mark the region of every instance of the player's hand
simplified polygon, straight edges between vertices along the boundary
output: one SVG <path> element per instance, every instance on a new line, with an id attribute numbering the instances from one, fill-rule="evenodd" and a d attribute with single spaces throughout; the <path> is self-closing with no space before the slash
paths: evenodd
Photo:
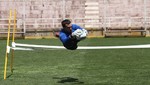
<path id="1" fill-rule="evenodd" d="M 58 38 L 59 38 L 59 32 L 53 32 L 53 35 Z"/>
<path id="2" fill-rule="evenodd" d="M 83 32 L 82 29 L 78 29 L 76 30 L 72 33 L 72 37 L 73 36 L 77 38 L 81 36 L 79 35 L 82 35 Z"/>

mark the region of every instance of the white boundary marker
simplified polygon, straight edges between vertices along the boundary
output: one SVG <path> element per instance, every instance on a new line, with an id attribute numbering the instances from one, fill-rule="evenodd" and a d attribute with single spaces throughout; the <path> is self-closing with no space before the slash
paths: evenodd
<path id="1" fill-rule="evenodd" d="M 11 49 L 18 50 L 34 50 L 31 48 L 26 48 L 14 47 L 16 48 L 11 47 Z"/>
<path id="2" fill-rule="evenodd" d="M 13 46 L 14 48 L 18 46 L 19 47 L 25 47 L 38 48 L 50 48 L 53 49 L 51 48 L 56 49 L 65 49 L 64 46 L 54 46 L 42 45 L 38 45 L 26 44 L 17 43 L 13 42 L 12 44 L 12 48 Z"/>
<path id="3" fill-rule="evenodd" d="M 91 49 L 127 49 L 131 48 L 129 49 L 134 48 L 150 48 L 150 44 L 147 44 L 143 45 L 134 45 L 120 46 L 80 46 L 76 49 L 88 49 L 86 50 Z M 13 42 L 12 44 L 12 48 L 18 50 L 34 50 L 30 48 L 42 48 L 57 49 L 67 49 L 63 46 L 53 46 L 43 45 L 39 45 L 25 44 L 17 43 Z M 21 47 L 29 47 L 27 48 L 19 48 Z"/>
<path id="4" fill-rule="evenodd" d="M 85 47 L 83 46 L 77 48 L 79 49 L 127 49 L 131 48 L 129 49 L 134 48 L 150 48 L 150 44 L 145 44 L 147 45 L 135 45 L 121 46 L 94 46 Z"/>

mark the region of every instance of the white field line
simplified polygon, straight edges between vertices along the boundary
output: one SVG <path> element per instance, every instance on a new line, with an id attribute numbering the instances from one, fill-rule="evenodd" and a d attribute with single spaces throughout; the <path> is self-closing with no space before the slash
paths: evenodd
<path id="1" fill-rule="evenodd" d="M 144 45 L 135 45 L 121 46 L 80 46 L 76 49 L 125 49 L 138 48 L 150 48 L 150 44 L 146 44 Z M 18 47 L 23 47 L 36 48 L 44 48 L 57 49 L 65 49 L 65 47 L 63 46 L 53 46 L 43 45 L 39 45 L 25 44 L 15 43 L 14 42 L 15 46 L 14 48 L 20 46 Z"/>

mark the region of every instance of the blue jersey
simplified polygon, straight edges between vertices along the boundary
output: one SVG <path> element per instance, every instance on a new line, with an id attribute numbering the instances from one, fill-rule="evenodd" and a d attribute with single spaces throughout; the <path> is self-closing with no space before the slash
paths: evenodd
<path id="1" fill-rule="evenodd" d="M 64 44 L 70 39 L 70 35 L 72 34 L 62 31 L 64 30 L 62 29 L 59 34 L 59 37 L 63 44 Z M 79 26 L 75 24 L 72 24 L 72 32 L 73 32 L 78 29 L 84 29 Z"/>

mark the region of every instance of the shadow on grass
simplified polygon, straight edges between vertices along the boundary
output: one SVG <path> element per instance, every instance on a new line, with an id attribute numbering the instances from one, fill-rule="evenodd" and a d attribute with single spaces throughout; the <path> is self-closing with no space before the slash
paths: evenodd
<path id="1" fill-rule="evenodd" d="M 53 79 L 58 79 L 60 80 L 56 83 L 74 83 L 79 84 L 83 84 L 85 83 L 78 80 L 80 79 L 69 77 L 53 77 Z"/>
<path id="2" fill-rule="evenodd" d="M 11 77 L 13 74 L 14 69 L 13 68 L 11 74 L 6 77 L 7 78 Z"/>
<path id="3" fill-rule="evenodd" d="M 11 77 L 13 74 L 12 73 L 5 78 L 7 78 Z"/>

